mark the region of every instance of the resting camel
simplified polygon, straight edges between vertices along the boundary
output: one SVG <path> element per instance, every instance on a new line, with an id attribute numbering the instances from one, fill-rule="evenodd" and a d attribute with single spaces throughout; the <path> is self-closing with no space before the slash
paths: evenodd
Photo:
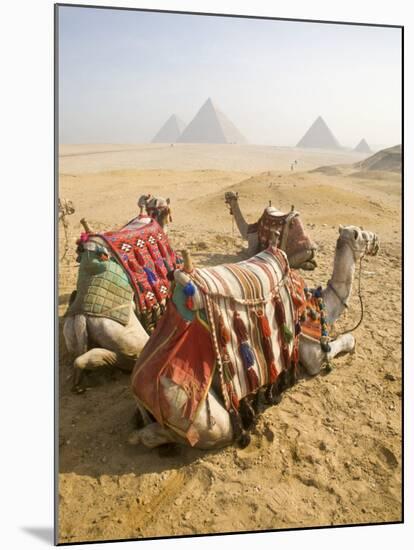
<path id="1" fill-rule="evenodd" d="M 169 198 L 165 199 L 162 197 L 155 197 L 150 194 L 145 195 L 141 195 L 138 200 L 139 214 L 143 216 L 144 209 L 148 216 L 156 220 L 163 229 L 166 233 L 168 229 L 168 223 L 172 221 L 170 202 Z"/>
<path id="2" fill-rule="evenodd" d="M 297 359 L 310 375 L 316 375 L 324 365 L 339 354 L 353 352 L 356 338 L 350 333 L 344 333 L 333 340 L 329 339 L 327 328 L 335 323 L 346 307 L 351 295 L 356 264 L 366 255 L 377 255 L 379 244 L 376 234 L 354 226 L 340 226 L 331 276 L 326 287 L 309 291 L 299 273 L 289 269 L 285 255 L 272 246 L 243 263 L 194 270 L 188 259 L 183 271 L 175 271 L 176 287 L 169 308 L 137 361 L 132 376 L 132 386 L 145 426 L 130 435 L 130 444 L 141 443 L 150 448 L 170 443 L 188 444 L 203 449 L 219 448 L 236 441 L 244 447 L 249 441 L 242 409 L 251 407 L 249 397 L 265 390 L 269 402 L 277 402 L 281 391 L 295 382 Z M 304 333 L 312 312 L 319 315 L 321 331 L 319 340 Z M 240 287 L 244 279 L 247 294 L 241 293 L 239 288 L 228 286 L 234 279 Z M 316 309 L 308 308 L 307 303 L 314 304 Z"/>
<path id="3" fill-rule="evenodd" d="M 272 233 L 276 231 L 279 235 L 278 248 L 286 252 L 290 266 L 297 269 L 312 270 L 317 266 L 314 258 L 316 246 L 306 234 L 302 223 L 299 217 L 299 212 L 295 211 L 293 205 L 290 213 L 284 214 L 275 208 L 269 205 L 264 211 L 259 221 L 253 224 L 248 224 L 241 212 L 237 193 L 229 192 L 225 192 L 225 203 L 229 206 L 231 215 L 233 216 L 242 238 L 248 242 L 248 255 L 252 256 L 265 249 L 270 243 Z"/>
<path id="4" fill-rule="evenodd" d="M 144 346 L 159 317 L 163 313 L 170 286 L 167 276 L 175 267 L 175 257 L 161 228 L 153 218 L 139 217 L 130 222 L 120 232 L 95 234 L 85 220 L 80 220 L 86 230 L 78 242 L 78 250 L 79 271 L 77 288 L 72 295 L 63 328 L 63 332 L 67 349 L 74 357 L 73 391 L 81 394 L 84 390 L 81 383 L 83 371 L 96 369 L 104 366 L 116 366 L 131 371 L 137 357 Z M 108 245 L 118 238 L 119 250 L 114 250 Z M 125 255 L 125 264 L 119 259 Z"/>
<path id="5" fill-rule="evenodd" d="M 59 222 L 62 222 L 65 240 L 64 248 L 63 253 L 60 259 L 62 262 L 66 255 L 69 250 L 68 237 L 68 225 L 67 216 L 72 215 L 75 211 L 75 209 L 72 201 L 64 198 L 58 198 L 58 216 Z"/>

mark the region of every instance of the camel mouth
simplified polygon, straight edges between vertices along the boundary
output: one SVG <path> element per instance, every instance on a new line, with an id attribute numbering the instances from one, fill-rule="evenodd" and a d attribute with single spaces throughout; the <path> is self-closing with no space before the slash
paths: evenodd
<path id="1" fill-rule="evenodd" d="M 367 244 L 366 255 L 372 256 L 376 256 L 379 252 L 380 248 L 380 244 L 378 236 L 375 234 L 373 234 L 372 240 L 370 240 Z"/>

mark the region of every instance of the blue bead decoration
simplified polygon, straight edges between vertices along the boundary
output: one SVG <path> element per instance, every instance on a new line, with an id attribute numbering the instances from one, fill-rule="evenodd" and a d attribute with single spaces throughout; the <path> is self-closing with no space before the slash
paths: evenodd
<path id="1" fill-rule="evenodd" d="M 196 290 L 195 287 L 191 281 L 190 281 L 184 286 L 183 291 L 186 297 L 187 296 L 194 296 Z"/>

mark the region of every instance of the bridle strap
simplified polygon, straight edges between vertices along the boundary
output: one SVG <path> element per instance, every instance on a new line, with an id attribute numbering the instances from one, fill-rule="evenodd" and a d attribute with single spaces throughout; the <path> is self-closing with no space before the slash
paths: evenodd
<path id="1" fill-rule="evenodd" d="M 343 300 L 337 291 L 334 287 L 331 281 L 332 280 L 329 280 L 327 286 L 331 289 L 342 305 L 346 308 L 348 308 L 349 307 L 347 303 Z"/>

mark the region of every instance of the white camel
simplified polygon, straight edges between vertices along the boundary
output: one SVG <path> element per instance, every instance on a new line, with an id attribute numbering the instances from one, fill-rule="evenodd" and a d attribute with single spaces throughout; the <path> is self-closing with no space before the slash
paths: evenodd
<path id="1" fill-rule="evenodd" d="M 334 260 L 333 273 L 326 287 L 321 293 L 325 303 L 327 320 L 331 325 L 337 320 L 346 307 L 351 295 L 355 267 L 363 255 L 376 255 L 379 248 L 379 241 L 375 234 L 355 226 L 340 226 Z M 230 415 L 220 399 L 217 380 L 213 380 L 212 386 L 193 420 L 193 426 L 200 437 L 194 446 L 203 449 L 217 448 L 230 444 L 235 438 L 236 432 Z M 329 347 L 323 351 L 319 342 L 302 335 L 299 336 L 299 361 L 310 375 L 318 374 L 325 363 L 330 361 L 339 354 L 353 352 L 356 340 L 352 334 L 346 333 L 329 342 Z M 137 404 L 146 423 L 144 427 L 131 433 L 129 440 L 131 444 L 141 443 L 150 448 L 170 443 L 188 444 L 187 440 L 172 429 L 156 422 L 146 412 L 140 404 Z M 173 419 L 173 425 L 179 427 L 182 421 L 181 431 L 185 432 L 188 427 L 188 421 L 182 417 L 182 411 L 188 397 L 181 387 L 170 380 L 161 377 L 160 381 L 163 386 L 164 394 L 170 408 L 169 419 Z M 194 304 L 203 302 L 197 293 L 192 297 Z M 176 272 L 178 285 L 184 274 Z M 292 323 L 289 329 L 293 332 L 295 328 Z"/>
<path id="2" fill-rule="evenodd" d="M 72 392 L 81 393 L 86 389 L 81 385 L 83 374 L 86 370 L 94 370 L 106 366 L 115 366 L 128 371 L 132 370 L 135 361 L 148 339 L 148 334 L 154 327 L 158 318 L 162 314 L 165 304 L 159 305 L 150 312 L 140 313 L 138 318 L 134 296 L 134 291 L 125 272 L 111 252 L 102 238 L 94 235 L 85 242 L 78 251 L 80 264 L 78 279 L 77 290 L 73 292 L 63 328 L 63 333 L 67 349 L 74 358 L 73 365 L 73 383 Z M 77 311 L 76 300 L 82 301 L 81 294 L 85 295 L 86 287 L 82 280 L 90 281 L 92 276 L 105 273 L 109 269 L 107 280 L 111 279 L 115 273 L 123 285 L 122 297 L 113 309 L 122 314 L 125 323 L 111 317 L 111 310 L 106 316 L 105 311 L 96 316 L 91 312 Z M 133 221 L 133 228 L 138 229 L 145 226 L 153 220 L 148 217 L 141 217 Z M 92 234 L 92 230 L 84 218 L 81 222 L 87 233 Z"/>
<path id="3" fill-rule="evenodd" d="M 241 236 L 248 244 L 247 252 L 249 256 L 253 256 L 268 246 L 272 232 L 275 230 L 279 232 L 279 237 L 278 248 L 286 252 L 291 267 L 299 269 L 312 270 L 317 266 L 314 258 L 316 246 L 306 234 L 299 216 L 299 212 L 295 211 L 293 205 L 290 212 L 286 214 L 269 205 L 265 210 L 258 222 L 250 224 L 246 221 L 241 211 L 237 193 L 229 192 L 225 192 L 225 203 L 229 206 L 231 215 L 233 215 Z"/>

